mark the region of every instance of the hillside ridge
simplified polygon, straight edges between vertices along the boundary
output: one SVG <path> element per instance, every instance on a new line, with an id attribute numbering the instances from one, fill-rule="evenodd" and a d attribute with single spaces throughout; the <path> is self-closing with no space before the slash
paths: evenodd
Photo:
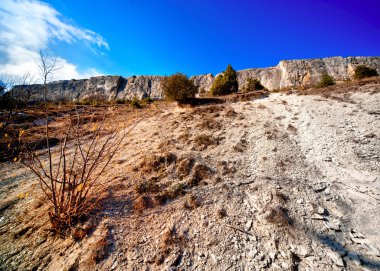
<path id="1" fill-rule="evenodd" d="M 375 69 L 380 73 L 380 57 L 329 57 L 327 58 L 306 59 L 298 60 L 281 60 L 277 66 L 262 68 L 252 68 L 237 71 L 237 77 L 240 89 L 244 85 L 248 77 L 258 78 L 267 89 L 272 90 L 284 88 L 311 85 L 316 84 L 321 79 L 322 75 L 326 73 L 333 77 L 338 82 L 348 80 L 352 78 L 355 67 L 359 65 L 365 65 Z M 75 101 L 92 97 L 105 100 L 143 98 L 162 99 L 164 95 L 160 83 L 164 76 L 152 75 L 146 75 L 126 77 L 106 75 L 106 76 L 91 77 L 88 79 L 55 81 L 48 84 L 50 100 L 64 100 Z M 216 77 L 210 73 L 208 74 L 196 75 L 192 77 L 200 92 L 208 91 L 211 87 Z M 27 87 L 32 94 L 32 98 L 37 100 L 42 98 L 43 86 L 39 84 L 29 85 L 29 86 L 22 85 L 14 87 L 14 91 L 24 91 Z"/>

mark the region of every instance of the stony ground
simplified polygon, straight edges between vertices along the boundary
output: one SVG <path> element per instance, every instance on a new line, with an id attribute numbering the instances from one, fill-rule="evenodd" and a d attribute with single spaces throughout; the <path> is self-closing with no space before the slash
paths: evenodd
<path id="1" fill-rule="evenodd" d="M 48 230 L 49 225 L 46 213 L 48 206 L 38 191 L 38 183 L 30 173 L 18 164 L 2 163 L 0 171 L 1 184 L 0 231 L 0 270 L 380 270 L 380 84 L 370 83 L 358 87 L 352 91 L 329 96 L 276 93 L 259 100 L 199 106 L 194 108 L 181 108 L 173 104 L 157 107 L 154 115 L 142 119 L 125 141 L 104 178 L 112 181 L 109 185 L 109 199 L 99 214 L 91 221 L 97 228 L 79 242 L 70 237 L 63 239 L 52 235 Z"/>

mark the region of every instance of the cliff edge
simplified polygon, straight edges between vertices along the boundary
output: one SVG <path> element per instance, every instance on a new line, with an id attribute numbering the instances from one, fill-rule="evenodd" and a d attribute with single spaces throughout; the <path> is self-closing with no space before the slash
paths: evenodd
<path id="1" fill-rule="evenodd" d="M 320 80 L 322 75 L 326 73 L 333 77 L 337 82 L 351 79 L 356 66 L 363 65 L 374 68 L 380 73 L 380 57 L 330 57 L 330 58 L 295 60 L 288 60 L 280 61 L 278 65 L 273 67 L 248 69 L 237 71 L 238 77 L 239 88 L 245 85 L 247 77 L 258 78 L 267 89 L 272 90 L 290 87 L 302 86 L 315 84 Z M 141 98 L 146 98 L 159 99 L 163 98 L 163 92 L 160 83 L 164 76 L 134 76 L 130 77 L 114 76 L 99 76 L 87 79 L 75 80 L 66 80 L 53 82 L 48 84 L 50 100 L 68 100 L 73 101 L 80 100 L 92 97 L 105 100 Z M 211 74 L 205 74 L 203 75 L 197 75 L 192 77 L 200 92 L 209 91 L 216 77 Z M 23 85 L 14 87 L 14 91 L 23 91 L 28 88 L 32 94 L 32 98 L 37 100 L 41 98 L 43 85 L 36 84 L 27 86 Z"/>

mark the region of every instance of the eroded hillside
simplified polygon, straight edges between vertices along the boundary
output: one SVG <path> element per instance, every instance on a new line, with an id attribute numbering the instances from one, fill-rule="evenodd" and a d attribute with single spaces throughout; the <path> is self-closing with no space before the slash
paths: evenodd
<path id="1" fill-rule="evenodd" d="M 48 206 L 39 190 L 38 183 L 33 175 L 16 163 L 2 163 L 0 173 L 1 212 L 0 225 L 0 265 L 3 270 L 377 270 L 380 266 L 380 204 L 380 85 L 378 80 L 361 85 L 334 87 L 320 95 L 322 91 L 298 93 L 272 93 L 268 98 L 181 108 L 174 104 L 160 103 L 151 105 L 148 110 L 118 110 L 113 121 L 138 123 L 125 140 L 104 177 L 107 181 L 108 196 L 101 209 L 79 228 L 92 228 L 82 240 L 77 241 L 72 237 L 60 238 L 49 233 Z"/>

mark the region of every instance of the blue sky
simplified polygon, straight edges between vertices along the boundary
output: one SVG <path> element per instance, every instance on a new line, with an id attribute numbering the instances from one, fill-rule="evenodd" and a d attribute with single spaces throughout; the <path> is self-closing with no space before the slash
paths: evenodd
<path id="1" fill-rule="evenodd" d="M 59 79 L 71 79 L 67 77 L 81 77 L 99 74 L 119 74 L 125 76 L 145 74 L 169 75 L 178 71 L 191 75 L 206 73 L 220 73 L 230 62 L 235 69 L 272 66 L 284 59 L 314 58 L 333 56 L 380 56 L 380 0 L 344 0 L 330 1 L 326 0 L 216 1 L 195 0 L 191 1 L 170 0 L 150 1 L 135 0 L 117 1 L 92 1 L 52 0 L 43 2 L 34 0 L 14 0 L 20 5 L 30 4 L 48 6 L 57 12 L 56 16 L 63 25 L 68 25 L 83 32 L 78 34 L 75 30 L 67 28 L 69 39 L 55 34 L 61 25 L 53 21 L 54 28 L 46 30 L 47 39 L 40 47 L 63 60 L 68 66 L 60 71 Z M 26 21 L 31 20 L 29 15 L 24 17 Z M 12 0 L 0 0 L 5 3 Z"/>

